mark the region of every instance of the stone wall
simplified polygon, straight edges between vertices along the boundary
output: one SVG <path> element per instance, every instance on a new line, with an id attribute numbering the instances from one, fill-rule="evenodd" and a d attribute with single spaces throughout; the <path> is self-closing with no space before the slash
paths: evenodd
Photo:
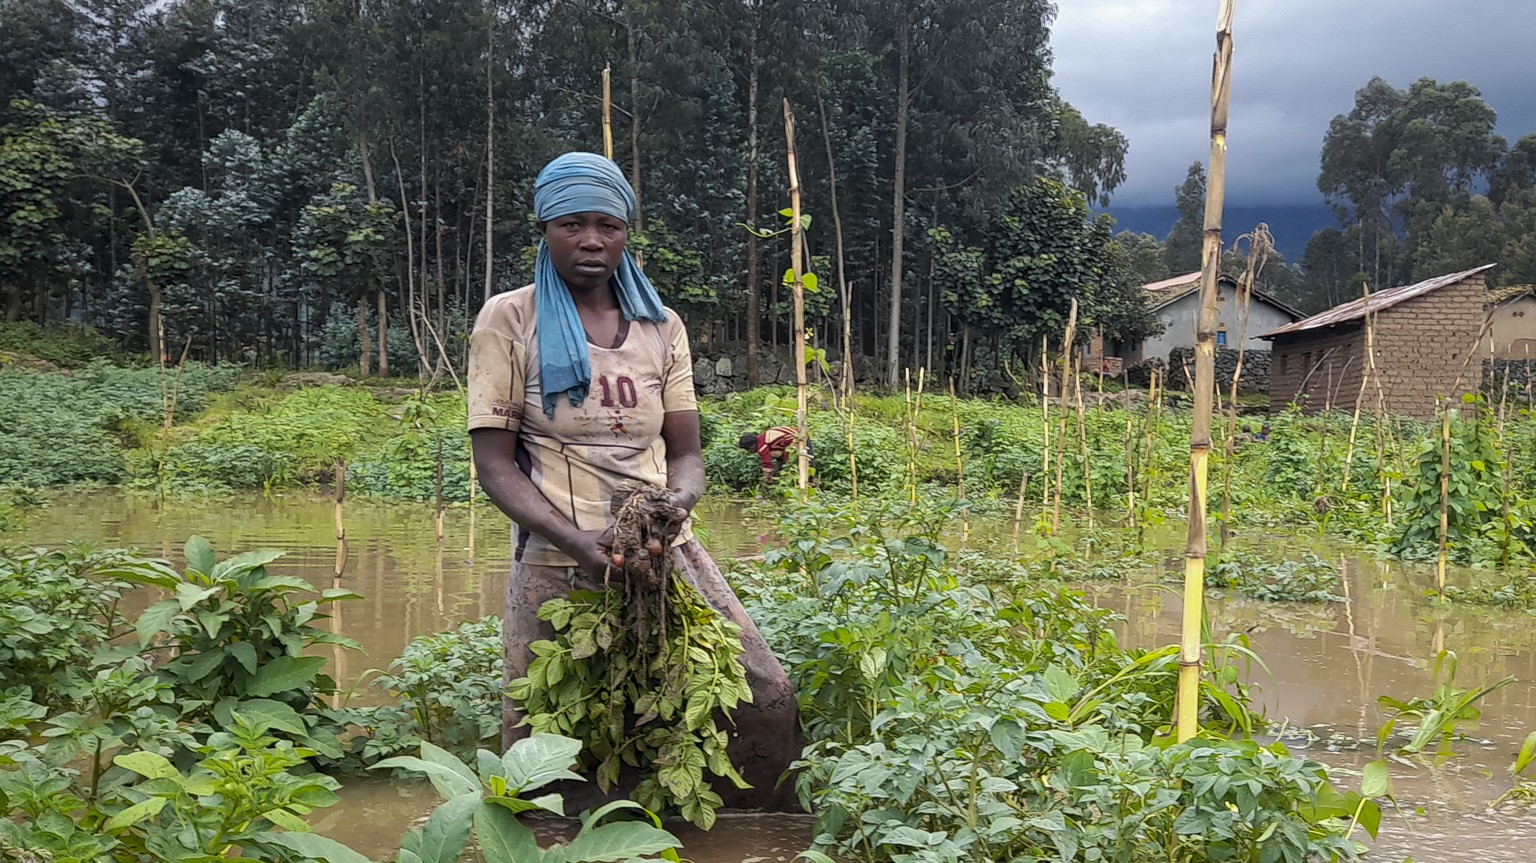
<path id="1" fill-rule="evenodd" d="M 749 389 L 747 373 L 747 353 L 744 344 L 726 344 L 704 347 L 696 352 L 694 362 L 694 381 L 696 391 L 702 395 L 722 395 Z M 792 350 L 782 349 L 776 352 L 765 349 L 759 349 L 759 385 L 793 385 L 796 381 Z M 877 379 L 877 369 L 873 360 L 865 357 L 856 357 L 854 369 L 856 384 L 874 384 Z M 814 363 L 808 370 L 809 381 L 816 382 L 824 375 L 834 381 L 841 380 L 842 367 L 840 361 L 831 361 L 830 372 L 824 373 Z"/>
<path id="2" fill-rule="evenodd" d="M 1481 362 L 1483 372 L 1482 387 L 1494 403 L 1498 402 L 1501 390 L 1508 385 L 1508 398 L 1512 401 L 1530 403 L 1536 391 L 1536 360 L 1498 358 L 1490 361 L 1486 359 Z"/>
<path id="3" fill-rule="evenodd" d="M 1239 383 L 1239 394 L 1261 394 L 1269 392 L 1270 368 L 1270 352 L 1266 350 L 1254 350 L 1244 350 L 1242 357 L 1242 373 Z M 1194 377 L 1194 349 L 1190 347 L 1177 347 L 1169 352 L 1167 379 L 1169 389 L 1183 391 L 1188 390 Z M 1217 348 L 1214 360 L 1216 387 L 1222 392 L 1229 393 L 1238 362 L 1238 351 L 1234 348 Z"/>

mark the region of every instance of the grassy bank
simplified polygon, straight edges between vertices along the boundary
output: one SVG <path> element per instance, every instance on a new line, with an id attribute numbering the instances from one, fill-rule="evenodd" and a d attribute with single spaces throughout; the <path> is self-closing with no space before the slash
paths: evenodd
<path id="1" fill-rule="evenodd" d="M 393 382 L 355 382 L 342 378 L 243 374 L 235 369 L 190 366 L 166 383 L 158 370 L 95 363 L 72 371 L 0 370 L 0 461 L 8 465 L 8 488 L 119 485 L 165 494 L 215 494 L 232 490 L 318 488 L 331 485 L 344 464 L 350 493 L 424 502 L 436 498 L 439 459 L 446 502 L 463 502 L 471 492 L 463 397 L 455 392 L 424 392 Z M 859 395 L 849 404 L 815 392 L 809 419 L 820 495 L 836 499 L 964 499 L 963 513 L 1021 513 L 1031 527 L 1048 536 L 1067 523 L 1145 527 L 1179 515 L 1184 505 L 1190 416 L 1179 405 L 1135 391 L 1087 405 L 971 400 L 932 395 Z M 1287 412 L 1220 420 L 1211 475 L 1211 513 L 1221 531 L 1283 524 L 1349 538 L 1407 558 L 1432 558 L 1438 550 L 1442 451 L 1438 430 L 1410 420 Z M 1536 458 L 1536 419 L 1508 407 L 1475 401 L 1463 405 L 1451 426 L 1446 508 L 1448 557 L 1454 562 L 1496 566 L 1530 560 L 1536 547 L 1536 475 L 1519 468 Z M 793 393 L 785 388 L 759 388 L 702 404 L 706 467 L 714 491 L 754 493 L 761 479 L 755 457 L 735 446 L 742 433 L 793 422 Z M 1266 422 L 1271 430 L 1262 441 L 1249 433 Z M 1015 508 L 1022 487 L 1026 506 Z"/>

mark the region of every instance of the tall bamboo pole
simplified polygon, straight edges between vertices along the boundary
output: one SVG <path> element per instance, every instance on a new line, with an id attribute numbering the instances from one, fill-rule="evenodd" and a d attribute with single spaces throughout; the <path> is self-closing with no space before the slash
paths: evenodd
<path id="1" fill-rule="evenodd" d="M 783 102 L 787 148 L 787 164 L 791 202 L 791 266 L 793 281 L 793 332 L 797 395 L 797 485 L 801 498 L 805 498 L 809 482 L 809 471 L 806 358 L 804 312 L 804 291 L 802 266 L 804 237 L 802 229 L 801 200 L 795 146 L 795 117 L 789 102 L 786 98 Z"/>
<path id="2" fill-rule="evenodd" d="M 1218 325 L 1217 288 L 1221 249 L 1221 226 L 1225 182 L 1226 136 L 1232 54 L 1232 23 L 1235 0 L 1221 0 L 1213 65 L 1210 151 L 1204 219 L 1200 305 L 1195 352 L 1196 367 L 1192 417 L 1188 523 L 1177 710 L 1177 740 L 1184 741 L 1198 733 L 1199 683 L 1200 678 L 1204 567 L 1206 554 L 1206 522 L 1207 478 L 1214 386 L 1215 333 Z"/>
<path id="3" fill-rule="evenodd" d="M 1357 434 L 1364 396 L 1375 364 L 1368 358 L 1366 365 L 1362 372 L 1362 379 L 1356 398 L 1352 418 L 1341 487 L 1341 493 L 1348 494 L 1356 445 Z M 1370 294 L 1369 283 L 1364 283 L 1362 287 L 1364 304 L 1364 320 L 1367 331 L 1366 338 L 1366 351 L 1372 350 L 1370 331 Z"/>
<path id="4" fill-rule="evenodd" d="M 950 402 L 952 417 L 952 436 L 956 462 L 958 495 L 961 501 L 962 535 L 962 543 L 968 543 L 970 530 L 968 514 L 969 505 L 966 499 L 964 465 L 961 443 L 957 398 L 954 377 L 949 378 Z"/>
<path id="5" fill-rule="evenodd" d="M 1235 368 L 1231 379 L 1222 469 L 1223 495 L 1220 540 L 1223 551 L 1230 536 L 1231 506 L 1231 485 L 1234 468 L 1238 397 L 1241 376 L 1244 370 L 1253 285 L 1265 265 L 1272 242 L 1267 225 L 1260 223 L 1249 236 L 1249 253 L 1244 275 L 1239 283 L 1236 301 L 1241 309 L 1241 320 Z"/>
<path id="6" fill-rule="evenodd" d="M 1050 502 L 1051 486 L 1050 482 L 1051 450 L 1049 404 L 1049 391 L 1050 369 L 1047 337 L 1042 336 L 1041 375 L 1042 439 L 1042 511 Z"/>
<path id="7" fill-rule="evenodd" d="M 1073 345 L 1075 338 L 1077 311 L 1077 302 L 1075 298 L 1070 303 L 1069 315 L 1064 334 L 1062 353 L 1063 366 L 1059 390 L 1061 411 L 1058 432 L 1058 446 L 1051 529 L 1053 536 L 1059 529 L 1064 466 L 1066 447 L 1067 409 L 1071 384 L 1074 354 Z"/>
<path id="8" fill-rule="evenodd" d="M 1439 480 L 1439 512 L 1436 584 L 1438 598 L 1443 601 L 1445 597 L 1447 560 L 1448 556 L 1448 486 L 1450 470 L 1451 442 L 1451 408 L 1448 398 L 1442 408 L 1442 420 L 1441 437 L 1442 459 Z"/>
<path id="9" fill-rule="evenodd" d="M 611 113 L 612 102 L 611 91 L 611 65 L 605 65 L 602 75 L 602 117 L 604 148 L 605 157 L 612 160 L 614 152 Z"/>

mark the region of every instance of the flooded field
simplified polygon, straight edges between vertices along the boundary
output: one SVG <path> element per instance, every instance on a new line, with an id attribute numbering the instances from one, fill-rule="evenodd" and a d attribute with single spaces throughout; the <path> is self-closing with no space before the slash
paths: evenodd
<path id="1" fill-rule="evenodd" d="M 1510 786 L 1507 770 L 1526 734 L 1536 726 L 1536 615 L 1463 605 L 1438 610 L 1423 597 L 1432 570 L 1374 559 L 1310 537 L 1250 536 L 1239 540 L 1247 547 L 1277 557 L 1312 551 L 1336 562 L 1349 603 L 1301 605 L 1219 597 L 1210 603 L 1215 633 L 1245 632 L 1270 671 L 1252 670 L 1270 720 L 1286 725 L 1287 744 L 1337 768 L 1357 768 L 1373 757 L 1380 695 L 1408 698 L 1430 692 L 1432 659 L 1441 647 L 1458 652 L 1461 688 L 1513 674 L 1517 681 L 1482 701 L 1483 716 L 1453 760 L 1431 767 L 1394 764 L 1393 787 L 1403 814 L 1388 813 L 1374 860 L 1513 862 L 1536 859 L 1536 819 L 1489 812 L 1487 806 Z M 355 681 L 370 668 L 383 667 L 412 637 L 497 612 L 510 556 L 510 528 L 499 515 L 481 510 L 472 537 L 466 510 L 448 512 L 443 546 L 437 545 L 432 514 L 426 506 L 350 503 L 346 507 L 347 557 L 338 583 L 365 595 L 365 601 L 340 605 L 337 627 L 363 644 L 367 655 L 337 655 L 338 681 Z M 136 547 L 177 560 L 185 537 L 200 532 L 223 554 L 269 546 L 289 551 L 276 569 L 330 585 L 337 559 L 333 504 L 313 496 L 250 496 L 169 502 L 105 491 L 56 495 L 50 508 L 34 512 L 21 539 L 32 545 L 57 545 L 73 539 Z M 348 786 L 343 804 L 317 821 L 317 828 L 375 857 L 384 856 L 411 822 L 437 802 L 426 784 L 367 781 Z M 810 839 L 809 818 L 734 816 L 706 835 L 679 830 L 697 863 L 762 863 L 790 860 Z M 1172 593 L 1152 587 L 1167 571 L 1177 571 L 1182 540 L 1171 529 L 1158 544 L 1170 550 L 1161 564 L 1125 583 L 1086 584 L 1098 602 L 1125 615 L 1124 634 L 1133 644 L 1167 644 L 1177 639 L 1178 609 Z M 758 554 L 768 527 L 759 512 L 723 501 L 706 501 L 699 509 L 705 542 L 718 558 Z M 985 541 L 985 525 L 974 525 L 973 544 Z M 1359 781 L 1341 770 L 1340 783 Z"/>

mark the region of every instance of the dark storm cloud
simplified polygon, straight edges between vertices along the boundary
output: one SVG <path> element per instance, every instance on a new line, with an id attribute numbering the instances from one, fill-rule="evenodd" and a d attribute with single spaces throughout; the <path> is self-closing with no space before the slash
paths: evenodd
<path id="1" fill-rule="evenodd" d="M 1254 203 L 1305 203 L 1321 201 L 1315 185 L 1321 143 L 1330 119 L 1352 107 L 1354 92 L 1376 74 L 1402 89 L 1420 77 L 1471 82 L 1499 114 L 1499 132 L 1512 141 L 1536 129 L 1536 72 L 1529 58 L 1536 35 L 1536 4 L 1528 0 L 1238 0 L 1234 28 L 1234 74 L 1229 136 L 1228 189 L 1231 200 Z M 1120 205 L 1172 204 L 1172 188 L 1183 179 L 1189 164 L 1208 155 L 1209 93 L 1217 0 L 1060 0 L 1052 41 L 1057 88 L 1092 121 L 1112 124 L 1129 137 L 1128 179 L 1114 197 Z"/>

